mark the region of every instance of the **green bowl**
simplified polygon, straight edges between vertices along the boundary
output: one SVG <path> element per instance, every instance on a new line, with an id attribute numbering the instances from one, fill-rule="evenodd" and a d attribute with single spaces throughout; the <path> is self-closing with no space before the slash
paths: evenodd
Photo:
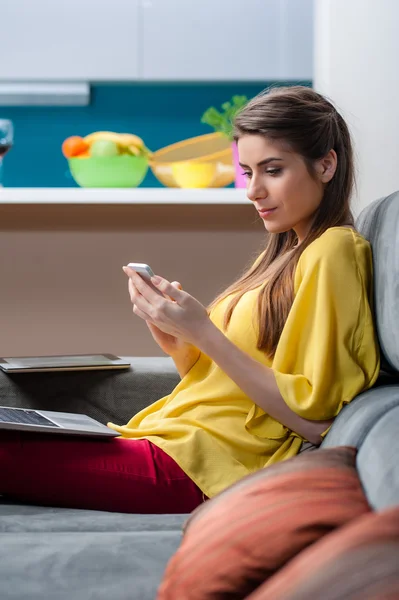
<path id="1" fill-rule="evenodd" d="M 139 186 L 144 179 L 148 169 L 148 158 L 144 156 L 140 156 L 120 155 L 121 156 L 106 157 L 72 158 L 68 160 L 71 173 L 77 184 L 82 187 L 101 188 L 129 188 Z"/>

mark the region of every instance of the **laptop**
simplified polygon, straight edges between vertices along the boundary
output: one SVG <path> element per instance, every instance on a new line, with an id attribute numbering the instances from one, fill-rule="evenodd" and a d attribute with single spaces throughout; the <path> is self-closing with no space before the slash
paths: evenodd
<path id="1" fill-rule="evenodd" d="M 23 373 L 42 372 L 77 371 L 117 369 L 127 369 L 131 366 L 130 362 L 112 354 L 86 354 L 82 355 L 64 355 L 24 357 L 0 357 L 0 369 L 7 373 Z"/>
<path id="2" fill-rule="evenodd" d="M 19 408 L 15 408 L 0 406 L 0 430 L 12 430 L 36 432 L 43 432 L 55 434 L 65 434 L 90 437 L 119 437 L 120 434 L 88 416 L 81 414 L 68 413 Z"/>

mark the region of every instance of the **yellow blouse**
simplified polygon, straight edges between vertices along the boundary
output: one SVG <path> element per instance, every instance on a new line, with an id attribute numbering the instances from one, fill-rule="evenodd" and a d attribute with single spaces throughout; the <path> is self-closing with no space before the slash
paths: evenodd
<path id="1" fill-rule="evenodd" d="M 324 420 L 336 416 L 344 404 L 350 402 L 357 394 L 373 385 L 379 373 L 379 354 L 370 306 L 372 294 L 372 261 L 370 245 L 361 235 L 348 228 L 336 227 L 329 229 L 303 252 L 296 268 L 294 285 L 295 297 L 272 363 L 256 346 L 257 336 L 256 322 L 253 318 L 259 288 L 246 293 L 237 304 L 225 335 L 243 351 L 273 370 L 281 395 L 290 408 L 305 419 Z M 297 455 L 304 439 L 269 416 L 260 408 L 205 354 L 201 353 L 198 360 L 171 393 L 135 415 L 125 426 L 109 425 L 124 437 L 149 440 L 172 457 L 209 498 L 246 475 L 273 463 Z M 224 311 L 230 300 L 230 296 L 214 306 L 209 318 L 221 330 Z"/>

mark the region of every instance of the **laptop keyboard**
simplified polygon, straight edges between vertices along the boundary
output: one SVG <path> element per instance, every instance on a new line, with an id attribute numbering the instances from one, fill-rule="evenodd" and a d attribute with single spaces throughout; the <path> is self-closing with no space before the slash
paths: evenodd
<path id="1" fill-rule="evenodd" d="M 32 425 L 37 425 L 56 428 L 60 426 L 55 424 L 51 421 L 35 411 L 15 408 L 12 409 L 4 407 L 0 407 L 0 422 L 7 423 L 23 424 Z"/>

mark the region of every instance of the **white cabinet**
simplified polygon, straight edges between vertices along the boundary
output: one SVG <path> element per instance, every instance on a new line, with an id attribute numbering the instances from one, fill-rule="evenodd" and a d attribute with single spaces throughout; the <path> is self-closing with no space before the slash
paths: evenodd
<path id="1" fill-rule="evenodd" d="M 142 14 L 142 38 L 140 60 L 140 75 L 143 80 L 192 81 L 198 80 L 221 81 L 256 81 L 294 79 L 312 79 L 313 17 L 313 0 L 141 0 Z"/>
<path id="2" fill-rule="evenodd" d="M 138 79 L 139 13 L 140 7 L 138 0 L 0 0 L 1 34 L 0 80 L 65 80 L 134 80 Z"/>
<path id="3" fill-rule="evenodd" d="M 313 0 L 0 0 L 1 38 L 0 81 L 183 81 L 253 81 L 311 79 L 313 70 Z"/>
<path id="4" fill-rule="evenodd" d="M 281 74 L 281 78 L 290 80 L 309 80 L 313 79 L 313 58 L 314 36 L 314 0 L 278 0 L 280 7 L 281 15 L 280 13 L 281 22 L 279 51 Z"/>

